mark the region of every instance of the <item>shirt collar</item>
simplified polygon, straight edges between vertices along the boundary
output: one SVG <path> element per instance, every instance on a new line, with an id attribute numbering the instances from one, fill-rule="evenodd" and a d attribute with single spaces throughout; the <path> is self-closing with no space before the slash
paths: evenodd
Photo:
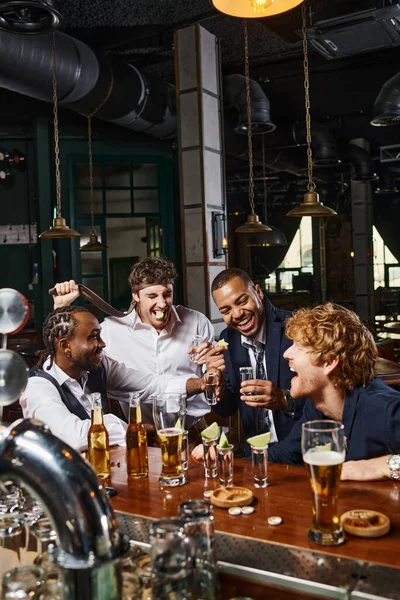
<path id="1" fill-rule="evenodd" d="M 247 348 L 253 347 L 254 346 L 259 348 L 264 346 L 266 341 L 266 319 L 264 318 L 261 326 L 255 337 L 256 338 L 249 338 L 241 334 L 241 345 Z"/>
<path id="2" fill-rule="evenodd" d="M 174 304 L 172 307 L 170 319 L 162 331 L 166 331 L 167 333 L 171 333 L 171 332 L 177 323 L 181 323 L 181 320 Z M 153 328 L 148 324 L 142 322 L 139 315 L 135 309 L 127 316 L 132 320 L 132 329 L 149 328 Z"/>
<path id="3" fill-rule="evenodd" d="M 50 359 L 47 359 L 43 365 L 43 370 L 47 373 L 54 377 L 61 387 L 65 382 L 72 383 L 77 383 L 77 381 L 69 376 L 54 362 L 52 366 L 48 371 L 47 368 L 50 363 Z M 85 372 L 81 379 L 82 390 L 84 388 L 88 379 L 88 372 Z"/>

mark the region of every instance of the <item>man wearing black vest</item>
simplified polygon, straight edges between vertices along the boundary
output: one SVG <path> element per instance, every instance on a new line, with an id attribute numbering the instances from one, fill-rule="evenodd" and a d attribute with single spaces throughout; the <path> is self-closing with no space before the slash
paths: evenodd
<path id="1" fill-rule="evenodd" d="M 135 369 L 130 369 L 103 353 L 105 346 L 100 334 L 101 329 L 97 320 L 87 309 L 77 306 L 60 307 L 48 315 L 43 326 L 43 337 L 45 348 L 41 355 L 37 366 L 31 370 L 27 387 L 20 400 L 25 418 L 36 418 L 46 423 L 54 435 L 61 438 L 70 445 L 79 450 L 87 447 L 87 435 L 90 424 L 90 393 L 100 392 L 102 396 L 105 425 L 108 431 L 111 445 L 124 443 L 125 439 L 126 423 L 108 411 L 107 390 L 117 392 L 127 397 L 129 392 L 146 390 L 147 395 L 156 394 L 160 392 L 177 392 L 175 378 L 168 375 L 146 375 Z M 187 382 L 187 394 L 193 393 L 191 389 L 192 384 L 198 387 L 198 378 L 193 382 L 190 378 Z"/>

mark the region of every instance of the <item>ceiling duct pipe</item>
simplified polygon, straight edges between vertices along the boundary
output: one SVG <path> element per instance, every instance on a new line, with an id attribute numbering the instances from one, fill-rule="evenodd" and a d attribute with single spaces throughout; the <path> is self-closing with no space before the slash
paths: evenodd
<path id="1" fill-rule="evenodd" d="M 160 80 L 154 80 L 127 63 L 97 54 L 83 42 L 56 31 L 55 36 L 56 46 L 57 90 L 60 105 L 80 113 L 90 114 L 104 104 L 96 114 L 99 118 L 138 132 L 143 132 L 158 138 L 172 138 L 176 136 L 177 122 L 175 107 L 175 88 Z M 48 102 L 52 102 L 52 35 L 26 36 L 0 31 L 0 87 L 31 97 Z"/>
<path id="2" fill-rule="evenodd" d="M 228 107 L 234 107 L 238 112 L 238 121 L 233 130 L 237 133 L 247 135 L 247 103 L 246 84 L 245 75 L 237 74 L 228 75 L 223 78 L 224 96 L 224 104 Z M 260 84 L 250 79 L 250 92 L 251 114 L 252 134 L 263 134 L 270 133 L 276 129 L 270 118 L 270 102 Z"/>
<path id="3" fill-rule="evenodd" d="M 345 152 L 345 159 L 352 164 L 354 168 L 354 173 L 352 176 L 352 180 L 361 182 L 374 181 L 378 179 L 377 175 L 374 170 L 374 164 L 372 159 L 368 152 L 363 148 L 354 144 L 349 143 Z"/>
<path id="4" fill-rule="evenodd" d="M 373 109 L 373 117 L 370 123 L 374 126 L 387 126 L 400 124 L 400 72 L 384 83 L 375 101 Z"/>

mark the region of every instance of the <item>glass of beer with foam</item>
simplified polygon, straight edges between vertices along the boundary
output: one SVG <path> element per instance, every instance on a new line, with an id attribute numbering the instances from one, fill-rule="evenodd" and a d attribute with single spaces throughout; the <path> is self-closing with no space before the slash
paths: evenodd
<path id="1" fill-rule="evenodd" d="M 302 451 L 303 459 L 309 475 L 313 501 L 313 523 L 307 536 L 313 541 L 322 545 L 337 545 L 344 542 L 344 534 L 340 524 L 337 506 L 342 465 L 345 459 L 345 448 L 344 427 L 341 423 L 331 420 L 314 420 L 302 424 Z"/>
<path id="2" fill-rule="evenodd" d="M 184 430 L 184 418 L 186 409 L 185 400 L 181 394 L 173 393 L 161 393 L 153 397 L 153 417 L 161 448 L 162 462 L 162 469 L 159 481 L 160 484 L 166 486 L 178 486 L 186 483 L 186 476 L 182 467 L 182 438 Z"/>

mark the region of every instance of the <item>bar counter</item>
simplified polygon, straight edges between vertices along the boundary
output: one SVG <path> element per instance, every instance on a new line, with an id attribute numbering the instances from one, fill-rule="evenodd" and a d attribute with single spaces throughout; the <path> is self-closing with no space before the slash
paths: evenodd
<path id="1" fill-rule="evenodd" d="M 284 587 L 297 589 L 299 595 L 277 595 L 281 598 L 300 598 L 317 597 L 308 593 L 315 594 L 319 597 L 348 598 L 400 598 L 400 482 L 389 481 L 375 482 L 341 482 L 339 513 L 354 509 L 370 509 L 385 513 L 391 519 L 391 530 L 387 535 L 376 539 L 367 539 L 346 535 L 346 543 L 335 547 L 321 547 L 310 541 L 306 536 L 312 520 L 312 506 L 310 486 L 305 468 L 269 463 L 269 486 L 263 489 L 254 488 L 251 460 L 235 459 L 234 472 L 234 484 L 250 488 L 254 495 L 253 505 L 256 511 L 251 515 L 230 516 L 227 510 L 215 507 L 214 511 L 217 536 L 217 555 L 227 574 L 279 585 L 281 576 Z M 127 480 L 124 448 L 111 449 L 112 470 L 112 486 L 118 491 L 112 502 L 124 529 L 140 542 L 148 542 L 149 520 L 176 516 L 179 504 L 188 499 L 202 499 L 205 490 L 219 487 L 218 480 L 205 480 L 203 465 L 190 460 L 187 484 L 176 488 L 159 487 L 158 478 L 161 468 L 161 457 L 159 448 L 149 448 L 150 477 L 143 480 Z M 279 516 L 284 520 L 280 526 L 269 526 L 267 520 L 268 516 Z M 261 576 L 260 572 L 275 573 L 275 577 Z M 243 565 L 243 572 L 234 569 L 232 565 Z M 318 584 L 315 590 L 310 589 L 314 581 Z M 275 597 L 270 589 L 267 597 Z M 396 593 L 392 592 L 393 585 L 397 587 Z"/>

